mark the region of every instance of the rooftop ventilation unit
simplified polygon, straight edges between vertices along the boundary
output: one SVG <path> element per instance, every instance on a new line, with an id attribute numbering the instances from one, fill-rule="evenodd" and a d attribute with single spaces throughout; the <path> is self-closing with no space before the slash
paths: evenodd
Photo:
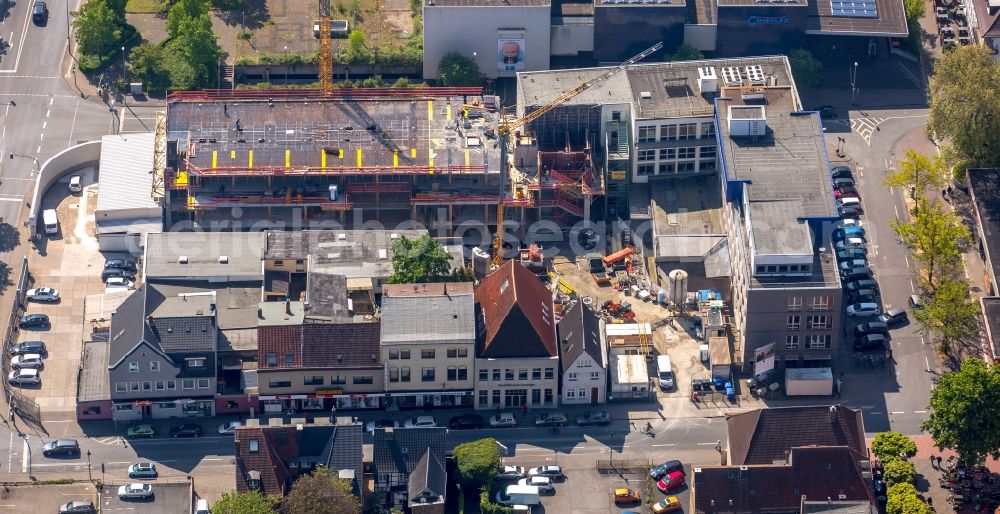
<path id="1" fill-rule="evenodd" d="M 229 261 L 229 257 L 225 255 L 221 255 L 223 256 L 219 256 L 218 261 L 221 264 L 227 264 Z"/>
<path id="2" fill-rule="evenodd" d="M 760 65 L 749 65 L 745 67 L 745 71 L 748 79 L 751 85 L 761 86 L 765 84 L 765 77 L 762 69 Z"/>
<path id="3" fill-rule="evenodd" d="M 187 264 L 188 262 L 188 257 L 183 255 L 178 257 L 178 263 L 181 264 Z"/>
<path id="4" fill-rule="evenodd" d="M 740 105 L 738 106 L 729 106 L 728 111 L 728 123 L 730 136 L 735 137 L 756 137 L 766 135 L 766 116 L 765 107 L 761 105 Z"/>
<path id="5" fill-rule="evenodd" d="M 651 92 L 647 91 L 644 91 L 640 92 L 640 98 L 645 99 L 651 99 L 652 97 Z"/>
<path id="6" fill-rule="evenodd" d="M 700 94 L 716 93 L 718 90 L 718 78 L 714 67 L 702 67 L 698 68 L 698 82 Z"/>
<path id="7" fill-rule="evenodd" d="M 723 67 L 722 72 L 724 83 L 727 87 L 738 87 L 742 85 L 742 77 L 738 67 Z"/>
<path id="8" fill-rule="evenodd" d="M 763 87 L 755 86 L 749 87 L 741 87 L 740 92 L 741 97 L 744 101 L 759 100 L 763 100 L 765 95 L 765 90 Z"/>

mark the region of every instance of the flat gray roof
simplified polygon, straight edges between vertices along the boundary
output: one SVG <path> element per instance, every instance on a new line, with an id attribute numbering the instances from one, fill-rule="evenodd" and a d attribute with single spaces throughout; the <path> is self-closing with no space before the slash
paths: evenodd
<path id="1" fill-rule="evenodd" d="M 265 242 L 265 234 L 261 232 L 167 232 L 149 234 L 147 240 L 144 272 L 147 278 L 203 278 L 227 276 L 249 278 L 263 275 L 261 260 Z M 220 256 L 228 257 L 228 262 L 220 262 Z M 186 263 L 180 263 L 182 256 L 188 258 Z"/>
<path id="2" fill-rule="evenodd" d="M 465 342 L 474 342 L 476 337 L 474 313 L 474 295 L 472 283 L 446 283 L 442 284 L 390 284 L 383 287 L 381 329 L 381 344 L 446 341 Z"/>
<path id="3" fill-rule="evenodd" d="M 114 135 L 102 137 L 100 159 L 97 204 L 95 212 L 99 220 L 101 211 L 141 209 L 155 210 L 160 208 L 159 202 L 153 199 L 153 187 L 154 133 L 131 133 L 124 136 Z"/>
<path id="4" fill-rule="evenodd" d="M 742 181 L 748 183 L 750 201 L 798 200 L 800 208 L 783 214 L 790 219 L 806 217 L 828 218 L 832 219 L 838 217 L 834 201 L 824 138 L 818 112 L 796 113 L 802 108 L 792 87 L 764 87 L 764 101 L 766 105 L 766 133 L 761 136 L 731 136 L 728 124 L 728 106 L 746 105 L 738 88 L 725 88 L 718 102 L 719 129 L 722 143 L 721 152 L 723 167 L 730 181 Z"/>
<path id="5" fill-rule="evenodd" d="M 110 399 L 110 384 L 108 376 L 108 372 L 110 349 L 110 343 L 106 341 L 84 342 L 83 353 L 83 368 L 80 375 L 78 390 L 77 401 L 97 401 Z"/>
<path id="6" fill-rule="evenodd" d="M 749 217 L 752 228 L 752 235 L 757 255 L 794 255 L 807 256 L 813 254 L 811 232 L 807 223 L 791 217 L 789 213 L 801 212 L 802 206 L 800 200 L 779 200 L 777 201 L 751 201 L 749 205 Z"/>
<path id="7" fill-rule="evenodd" d="M 981 299 L 981 304 L 984 316 L 987 322 L 987 333 L 991 348 L 994 358 L 1000 358 L 1000 297 L 985 297 Z"/>
<path id="8" fill-rule="evenodd" d="M 551 5 L 550 0 L 424 0 L 424 7 L 528 7 L 534 7 L 547 6 Z"/>
<path id="9" fill-rule="evenodd" d="M 887 35 L 904 36 L 908 34 L 908 27 L 906 22 L 904 6 L 902 0 L 874 0 L 876 15 L 872 17 L 834 16 L 832 0 L 817 0 L 809 3 L 807 14 L 806 32 L 811 34 L 838 35 Z"/>

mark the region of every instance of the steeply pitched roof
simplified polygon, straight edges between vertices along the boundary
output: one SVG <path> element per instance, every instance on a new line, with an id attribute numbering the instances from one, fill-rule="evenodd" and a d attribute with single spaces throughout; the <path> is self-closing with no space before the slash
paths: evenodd
<path id="1" fill-rule="evenodd" d="M 790 464 L 716 467 L 698 467 L 693 474 L 692 501 L 695 513 L 708 514 L 739 512 L 743 513 L 798 512 L 803 499 L 812 500 L 864 501 L 874 505 L 875 500 L 871 484 L 862 476 L 862 470 L 854 455 L 854 451 L 847 447 L 799 447 L 792 450 Z"/>
<path id="2" fill-rule="evenodd" d="M 838 405 L 825 406 L 781 407 L 755 410 L 732 415 L 727 418 L 729 437 L 729 451 L 732 465 L 769 464 L 786 461 L 792 448 L 806 446 L 847 446 L 853 451 L 857 460 L 866 459 L 867 455 L 861 411 Z"/>
<path id="3" fill-rule="evenodd" d="M 287 368 L 343 368 L 380 367 L 379 323 L 344 323 L 262 326 L 258 328 L 258 363 L 260 370 Z M 267 361 L 268 354 L 275 354 L 276 360 L 273 365 Z"/>
<path id="4" fill-rule="evenodd" d="M 474 302 L 474 291 L 471 283 L 432 283 L 428 284 L 387 284 L 383 286 L 381 329 L 381 338 L 383 345 L 398 342 L 434 342 L 463 340 L 471 340 L 475 338 Z"/>
<path id="5" fill-rule="evenodd" d="M 418 463 L 427 450 L 443 462 L 446 449 L 446 439 L 447 429 L 443 427 L 427 428 L 377 429 L 374 433 L 373 450 L 374 454 L 373 461 L 376 473 L 404 473 L 409 476 L 413 473 Z"/>
<path id="6" fill-rule="evenodd" d="M 582 354 L 587 353 L 598 368 L 606 368 L 602 342 L 600 320 L 591 308 L 578 302 L 565 311 L 557 326 L 557 330 L 559 335 L 562 369 L 567 370 Z"/>
<path id="7" fill-rule="evenodd" d="M 269 444 L 272 437 L 277 429 L 284 431 L 284 428 L 270 427 L 242 427 L 237 430 L 235 435 L 236 453 L 236 487 L 239 492 L 246 492 L 250 490 L 247 483 L 248 474 L 252 472 L 259 473 L 260 485 L 259 489 L 264 495 L 284 496 L 288 479 L 293 475 L 285 460 L 285 458 L 298 455 L 298 449 L 290 444 L 283 444 L 279 446 Z M 256 445 L 256 451 L 251 451 L 251 444 Z M 296 441 L 292 436 L 291 441 Z"/>
<path id="8" fill-rule="evenodd" d="M 159 349 L 155 336 L 145 319 L 145 299 L 148 286 L 144 284 L 136 290 L 112 312 L 111 320 L 110 335 L 109 368 L 112 368 L 133 350 L 143 339 L 158 351 Z"/>
<path id="9" fill-rule="evenodd" d="M 489 358 L 518 357 L 555 357 L 557 352 L 551 293 L 538 278 L 517 262 L 511 260 L 483 279 L 475 291 L 477 310 L 477 338 L 478 356 Z"/>
<path id="10" fill-rule="evenodd" d="M 409 478 L 408 485 L 408 499 L 410 503 L 441 502 L 445 501 L 447 476 L 446 471 L 440 459 L 431 452 L 429 447 L 424 452 Z"/>

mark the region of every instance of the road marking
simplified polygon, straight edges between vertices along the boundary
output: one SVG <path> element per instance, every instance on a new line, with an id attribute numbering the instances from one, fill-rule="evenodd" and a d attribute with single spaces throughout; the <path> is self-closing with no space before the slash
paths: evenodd
<path id="1" fill-rule="evenodd" d="M 903 411 L 892 411 L 891 414 L 905 414 L 905 412 Z"/>
<path id="2" fill-rule="evenodd" d="M 50 107 L 52 105 L 54 101 L 54 97 L 51 97 L 49 103 Z M 75 98 L 75 95 L 63 95 L 66 96 L 71 96 Z"/>
<path id="3" fill-rule="evenodd" d="M 47 121 L 44 121 L 43 123 L 42 130 L 44 130 L 47 126 Z"/>
<path id="4" fill-rule="evenodd" d="M 904 253 L 904 260 L 908 269 L 910 268 L 910 265 L 907 254 Z M 911 283 L 911 287 L 912 289 L 912 285 Z"/>
<path id="5" fill-rule="evenodd" d="M 865 406 L 861 406 L 860 409 L 865 410 L 873 409 L 876 407 L 873 405 L 863 405 Z"/>
<path id="6" fill-rule="evenodd" d="M 718 443 L 714 442 L 704 442 L 700 443 L 697 443 L 697 445 L 702 446 L 710 445 L 714 446 Z"/>
<path id="7" fill-rule="evenodd" d="M 916 414 L 925 414 L 928 412 L 925 410 L 918 410 L 913 412 Z"/>
<path id="8" fill-rule="evenodd" d="M 36 154 L 42 153 L 41 152 L 41 145 L 39 145 L 36 150 Z"/>
<path id="9" fill-rule="evenodd" d="M 44 140 L 44 133 L 40 133 L 39 136 L 40 137 L 40 141 L 43 140 Z M 44 126 L 43 124 L 43 128 L 44 130 Z"/>
<path id="10" fill-rule="evenodd" d="M 656 447 L 666 447 L 675 446 L 675 444 L 673 443 L 669 443 L 665 444 L 653 444 L 649 446 Z"/>
<path id="11" fill-rule="evenodd" d="M 894 212 L 897 219 L 899 218 L 898 210 L 898 206 L 895 204 L 893 205 L 894 209 Z"/>
<path id="12" fill-rule="evenodd" d="M 79 103 L 80 102 L 78 98 L 74 106 L 74 111 L 71 123 L 71 129 L 69 135 L 69 141 L 67 147 L 73 146 L 73 137 L 75 129 L 75 125 L 77 120 Z"/>
<path id="13" fill-rule="evenodd" d="M 10 438 L 8 446 L 9 449 L 11 449 L 8 456 L 8 464 L 7 469 L 12 469 L 13 450 L 13 432 L 10 433 Z"/>
<path id="14" fill-rule="evenodd" d="M 14 198 L 0 197 L 0 201 L 15 202 L 21 203 L 24 200 L 21 198 Z"/>
<path id="15" fill-rule="evenodd" d="M 26 438 L 23 442 L 22 468 L 22 474 L 27 472 L 29 456 L 28 445 Z"/>
<path id="16" fill-rule="evenodd" d="M 925 361 L 926 371 L 931 371 L 931 369 L 929 365 L 929 361 L 927 357 L 925 355 Z"/>
<path id="17" fill-rule="evenodd" d="M 880 415 L 883 413 L 880 411 L 873 411 L 869 413 L 872 415 Z"/>
<path id="18" fill-rule="evenodd" d="M 911 293 L 914 293 L 915 295 L 915 288 L 912 279 L 908 281 L 911 289 Z"/>
<path id="19" fill-rule="evenodd" d="M 227 459 L 221 458 L 204 458 L 201 460 L 206 461 L 222 461 Z"/>

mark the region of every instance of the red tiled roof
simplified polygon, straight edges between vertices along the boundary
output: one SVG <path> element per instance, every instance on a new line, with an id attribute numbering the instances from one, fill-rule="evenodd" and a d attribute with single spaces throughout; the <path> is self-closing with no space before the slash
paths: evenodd
<path id="1" fill-rule="evenodd" d="M 852 450 L 844 446 L 832 447 L 800 447 L 792 449 L 790 464 L 713 467 L 700 467 L 693 472 L 691 500 L 694 507 L 693 512 L 700 514 L 732 513 L 751 514 L 774 512 L 798 512 L 803 495 L 807 501 L 864 501 L 875 505 L 875 499 L 870 482 L 865 478 Z"/>
<path id="2" fill-rule="evenodd" d="M 260 369 L 303 368 L 351 368 L 380 366 L 380 323 L 327 323 L 281 326 L 264 326 L 258 328 L 258 365 Z M 274 365 L 268 362 L 268 354 L 274 355 Z M 286 355 L 291 355 L 290 359 L 286 360 Z"/>
<path id="3" fill-rule="evenodd" d="M 730 462 L 734 465 L 769 464 L 786 461 L 791 448 L 805 446 L 847 446 L 854 452 L 857 460 L 867 459 L 867 448 L 864 437 L 863 419 L 859 410 L 847 408 L 841 405 L 831 406 L 814 406 L 784 407 L 755 410 L 732 415 L 727 418 L 729 441 Z"/>
<path id="4" fill-rule="evenodd" d="M 287 430 L 282 428 L 244 427 L 237 430 L 235 435 L 236 451 L 236 484 L 238 492 L 245 492 L 249 490 L 247 483 L 247 473 L 257 470 L 260 474 L 260 490 L 264 495 L 283 496 L 285 492 L 285 485 L 292 474 L 286 463 L 287 459 L 298 455 L 297 442 L 293 427 L 288 427 L 287 442 L 279 445 L 273 440 L 278 430 Z M 253 439 L 257 441 L 258 452 L 250 452 L 250 443 Z"/>
<path id="5" fill-rule="evenodd" d="M 479 357 L 551 357 L 557 354 L 555 330 L 553 315 L 552 294 L 538 278 L 517 262 L 511 260 L 483 279 L 475 291 L 477 310 L 482 319 L 483 329 L 478 337 Z"/>
<path id="6" fill-rule="evenodd" d="M 261 369 L 276 368 L 300 368 L 301 326 L 295 325 L 280 325 L 278 326 L 264 326 L 258 327 L 258 365 Z M 276 356 L 276 361 L 275 365 L 269 365 L 267 361 L 267 354 L 272 354 Z M 290 353 L 292 356 L 291 362 L 286 362 L 284 357 Z"/>

